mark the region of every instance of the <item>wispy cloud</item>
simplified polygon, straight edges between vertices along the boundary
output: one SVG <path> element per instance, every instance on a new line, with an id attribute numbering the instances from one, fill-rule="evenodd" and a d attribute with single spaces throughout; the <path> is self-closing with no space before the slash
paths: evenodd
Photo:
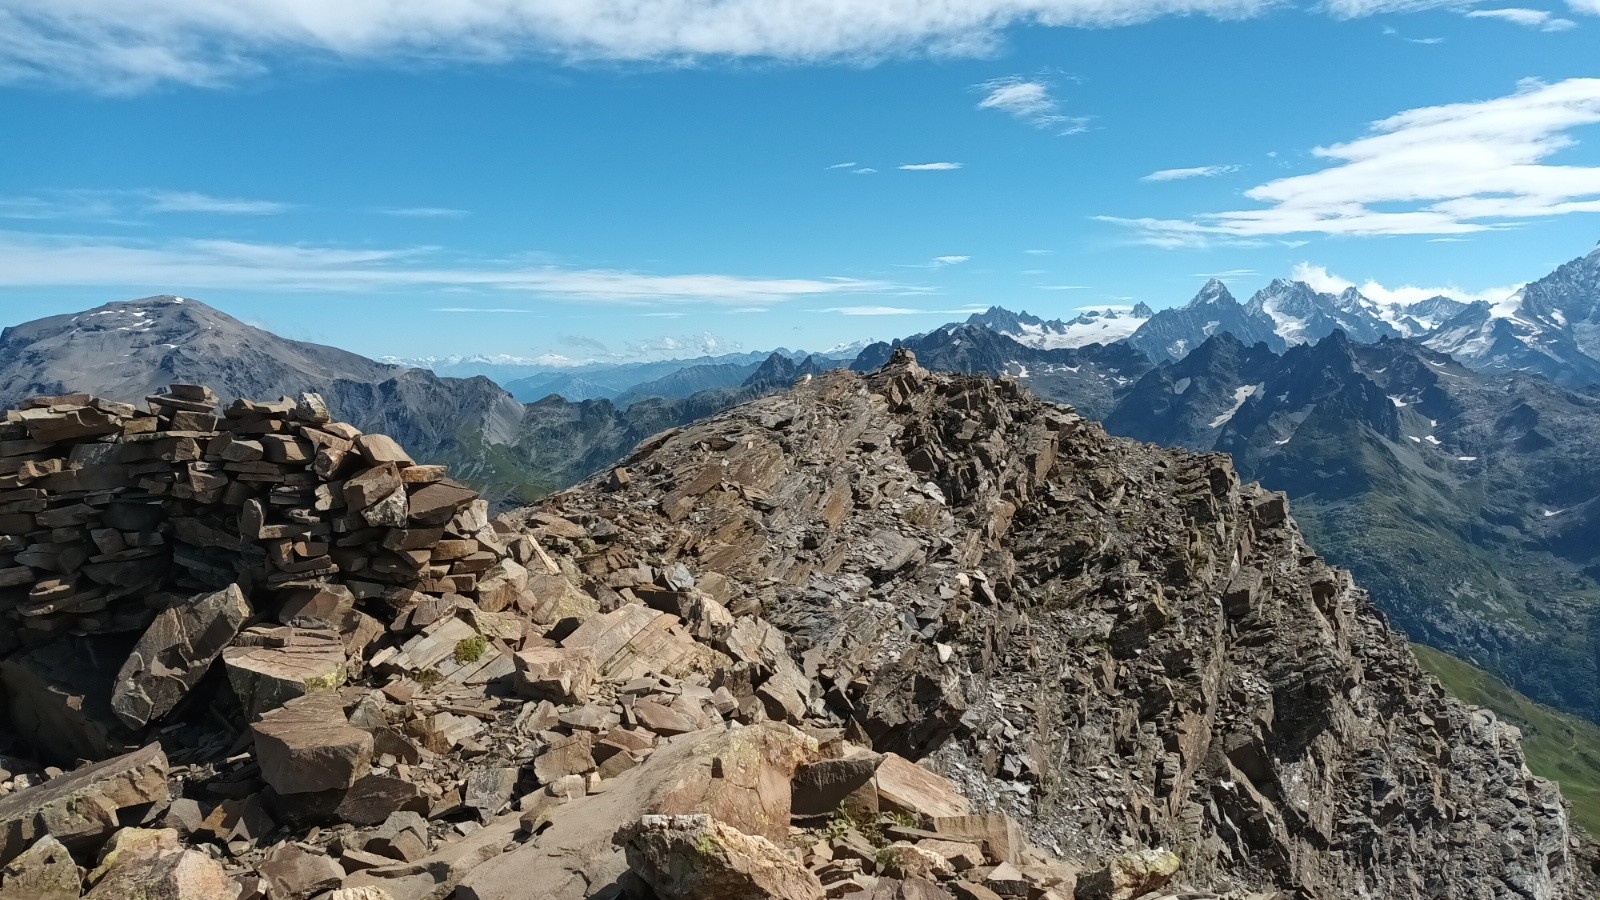
<path id="1" fill-rule="evenodd" d="M 851 174 L 860 175 L 869 175 L 878 173 L 877 168 L 867 167 L 861 167 L 851 170 Z"/>
<path id="2" fill-rule="evenodd" d="M 501 307 L 441 307 L 430 310 L 439 313 L 465 313 L 469 314 L 476 313 L 503 314 L 533 314 L 534 310 L 523 308 Z"/>
<path id="3" fill-rule="evenodd" d="M 827 166 L 824 170 L 829 170 L 852 169 L 858 166 L 858 162 L 847 162 L 839 163 Z"/>
<path id="4" fill-rule="evenodd" d="M 168 291 L 214 288 L 285 291 L 364 292 L 403 289 L 477 288 L 527 292 L 549 298 L 637 304 L 694 301 L 743 305 L 777 303 L 800 298 L 834 295 L 921 292 L 919 287 L 848 278 L 771 278 L 718 274 L 663 275 L 450 257 L 432 248 L 373 249 L 200 240 L 150 242 L 77 235 L 46 235 L 0 231 L 0 286 L 100 286 Z"/>
<path id="5" fill-rule="evenodd" d="M 1577 26 L 1573 20 L 1558 17 L 1547 11 L 1524 8 L 1499 8 L 1497 9 L 1476 9 L 1463 13 L 1468 18 L 1493 19 L 1546 32 L 1557 32 L 1569 30 Z"/>
<path id="6" fill-rule="evenodd" d="M 1183 219 L 1097 217 L 1132 229 L 1142 242 L 1163 247 L 1200 247 L 1221 243 L 1254 245 L 1269 237 L 1318 233 L 1336 235 L 1458 235 L 1510 227 L 1532 218 L 1600 212 L 1600 166 L 1546 165 L 1546 159 L 1576 144 L 1569 131 L 1600 122 L 1600 78 L 1578 78 L 1550 84 L 1527 80 L 1514 93 L 1496 99 L 1413 109 L 1374 123 L 1364 137 L 1311 151 L 1328 165 L 1314 172 L 1273 180 L 1244 192 L 1263 207 L 1210 213 Z"/>
<path id="7" fill-rule="evenodd" d="M 1076 134 L 1087 130 L 1090 118 L 1063 115 L 1060 101 L 1052 94 L 1052 85 L 1043 78 L 1026 78 L 1022 76 L 1010 76 L 991 80 L 972 87 L 984 95 L 976 107 L 1003 112 L 1038 128 L 1052 130 L 1063 135 Z"/>
<path id="8" fill-rule="evenodd" d="M 985 311 L 985 307 L 977 306 L 955 309 L 930 310 L 905 307 L 862 305 L 824 308 L 816 311 L 851 316 L 898 316 L 931 315 L 947 316 L 952 315 L 968 315 Z"/>
<path id="9" fill-rule="evenodd" d="M 1325 267 L 1303 262 L 1294 267 L 1291 278 L 1304 282 L 1315 290 L 1328 293 L 1337 293 L 1354 286 L 1365 296 L 1382 305 L 1407 306 L 1437 296 L 1444 296 L 1465 302 L 1482 301 L 1496 304 L 1520 289 L 1521 285 L 1498 286 L 1475 291 L 1462 289 L 1452 285 L 1439 287 L 1405 285 L 1391 288 L 1371 279 L 1358 283 L 1329 272 Z"/>
<path id="10" fill-rule="evenodd" d="M 407 218 L 442 218 L 459 219 L 470 215 L 469 210 L 446 207 L 425 207 L 401 207 L 381 208 L 375 211 L 381 214 L 389 216 Z"/>
<path id="11" fill-rule="evenodd" d="M 1066 284 L 1040 284 L 1035 287 L 1042 290 L 1060 291 L 1083 290 L 1092 289 L 1089 285 Z"/>
<path id="12" fill-rule="evenodd" d="M 1148 182 L 1162 182 L 1200 178 L 1210 178 L 1239 171 L 1240 165 L 1211 165 L 1205 166 L 1158 170 L 1142 177 L 1140 180 Z"/>
<path id="13" fill-rule="evenodd" d="M 1574 12 L 1579 14 L 1600 16 L 1600 0 L 1568 0 L 1569 8 Z"/>
<path id="14" fill-rule="evenodd" d="M 1190 277 L 1199 278 L 1213 278 L 1221 280 L 1254 276 L 1258 274 L 1257 270 L 1244 268 L 1236 268 L 1217 272 L 1201 273 L 1195 273 Z"/>
<path id="15" fill-rule="evenodd" d="M 616 0 L 602 4 L 549 0 L 346 0 L 336 3 L 192 0 L 162 0 L 158 3 L 109 3 L 102 0 L 54 0 L 48 3 L 10 0 L 0 7 L 0 81 L 70 84 L 107 92 L 134 92 L 165 84 L 219 86 L 262 75 L 282 63 L 311 56 L 364 65 L 396 65 L 415 59 L 496 62 L 523 57 L 582 64 L 600 61 L 671 62 L 728 59 L 768 59 L 801 62 L 858 62 L 908 56 L 977 56 L 995 53 L 1012 26 L 1099 27 L 1131 25 L 1165 16 L 1202 15 L 1234 20 L 1274 7 L 1272 0 L 955 0 L 931 4 L 916 0 L 806 0 L 784 4 L 763 0 Z"/>
<path id="16" fill-rule="evenodd" d="M 1052 255 L 1055 251 L 1047 249 L 1026 249 L 1022 252 L 1026 254 L 1035 255 Z"/>
<path id="17" fill-rule="evenodd" d="M 935 257 L 932 261 L 933 265 L 937 267 L 942 267 L 960 264 L 970 261 L 971 257 L 966 255 L 946 255 Z"/>
<path id="18" fill-rule="evenodd" d="M 901 170 L 906 171 L 948 171 L 962 169 L 965 164 L 957 162 L 931 162 L 930 163 L 904 164 L 897 167 Z"/>
<path id="19" fill-rule="evenodd" d="M 155 214 L 194 214 L 255 216 L 280 214 L 294 208 L 289 204 L 263 200 L 218 197 L 196 192 L 147 189 L 119 190 L 99 190 L 78 189 L 38 191 L 24 195 L 0 198 L 0 217 L 9 219 L 106 221 Z"/>

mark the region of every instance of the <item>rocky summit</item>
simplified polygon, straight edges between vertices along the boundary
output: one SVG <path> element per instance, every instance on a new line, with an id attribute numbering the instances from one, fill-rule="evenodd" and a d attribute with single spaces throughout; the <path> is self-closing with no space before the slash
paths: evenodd
<path id="1" fill-rule="evenodd" d="M 647 439 L 620 465 L 536 506 L 489 520 L 484 502 L 385 438 L 333 422 L 316 396 L 219 408 L 209 390 L 179 385 L 136 408 L 81 395 L 34 399 L 8 414 L 3 444 L 4 712 L 11 723 L 0 764 L 0 900 L 156 897 L 171 900 L 518 900 L 525 898 L 979 900 L 1571 898 L 1594 896 L 1592 855 L 1554 787 L 1526 771 L 1515 728 L 1445 697 L 1352 583 L 1305 544 L 1282 496 L 1240 481 L 1224 455 L 1194 455 L 1112 438 L 1074 412 L 987 377 L 931 374 L 901 349 L 878 372 L 809 374 L 796 388 Z"/>

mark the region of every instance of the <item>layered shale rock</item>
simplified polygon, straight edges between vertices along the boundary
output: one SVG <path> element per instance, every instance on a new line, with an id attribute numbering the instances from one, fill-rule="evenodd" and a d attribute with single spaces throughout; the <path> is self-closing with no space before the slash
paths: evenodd
<path id="1" fill-rule="evenodd" d="M 75 398 L 31 405 L 38 432 L 16 450 L 27 529 L 13 534 L 15 620 L 62 589 L 66 604 L 32 616 L 7 660 L 8 712 L 41 755 L 97 757 L 143 730 L 163 744 L 70 772 L 0 760 L 0 899 L 35 886 L 94 899 L 146 882 L 173 896 L 336 900 L 774 898 L 904 900 L 1118 898 L 1560 898 L 1592 896 L 1593 878 L 1555 789 L 1527 774 L 1513 729 L 1445 698 L 1347 580 L 1304 545 L 1282 498 L 1240 483 L 1225 461 L 1112 440 L 1068 409 L 1040 404 L 1004 381 L 928 374 L 903 353 L 870 377 L 840 372 L 644 443 L 625 464 L 539 506 L 490 522 L 476 497 L 391 443 L 322 422 L 314 397 L 195 422 L 195 457 L 122 462 L 129 421 L 169 442 L 178 421 Z M 143 585 L 123 594 L 83 573 L 96 532 L 111 529 L 128 547 L 159 548 Z M 36 479 L 85 469 L 98 455 L 142 468 L 133 485 L 106 477 L 94 494 L 59 496 Z M 79 653 L 80 641 L 122 639 L 121 655 Z M 228 465 L 269 462 L 266 436 L 286 438 L 272 471 Z M 336 466 L 310 430 L 347 442 Z M 105 586 L 101 610 L 69 602 Z"/>
<path id="2" fill-rule="evenodd" d="M 1178 852 L 1188 883 L 1218 889 L 1281 890 L 1300 897 L 1553 897 L 1570 895 L 1581 877 L 1559 792 L 1524 768 L 1515 728 L 1447 699 L 1343 573 L 1325 566 L 1301 538 L 1282 498 L 1240 482 L 1222 455 L 1196 456 L 1113 439 L 1066 408 L 1042 404 L 1006 382 L 926 373 L 906 354 L 866 379 L 837 373 L 648 443 L 626 464 L 626 478 L 596 478 L 543 507 L 587 528 L 580 564 L 603 601 L 679 608 L 693 601 L 634 575 L 684 566 L 735 616 L 762 615 L 781 631 L 810 691 L 801 699 L 809 716 L 839 720 L 856 738 L 929 764 L 959 782 L 976 807 L 1009 811 L 1040 845 L 1084 861 L 1109 860 L 1130 847 Z M 778 668 L 754 660 L 726 679 L 742 705 L 777 678 Z"/>

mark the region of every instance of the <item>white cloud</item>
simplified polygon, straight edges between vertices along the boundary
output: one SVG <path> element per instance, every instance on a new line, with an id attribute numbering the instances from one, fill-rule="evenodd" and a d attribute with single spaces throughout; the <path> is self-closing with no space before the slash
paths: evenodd
<path id="1" fill-rule="evenodd" d="M 375 210 L 384 215 L 406 218 L 464 218 L 470 214 L 469 210 L 443 207 L 399 207 L 397 208 L 384 208 Z"/>
<path id="2" fill-rule="evenodd" d="M 995 52 L 1010 26 L 1099 27 L 1135 24 L 1163 16 L 1201 14 L 1223 19 L 1247 17 L 1275 5 L 1271 0 L 853 0 L 617 0 L 601 3 L 586 0 L 157 0 L 0 0 L 0 80 L 65 82 L 110 92 L 136 91 L 167 83 L 214 86 L 261 74 L 282 61 L 310 55 L 360 64 L 391 64 L 414 59 L 497 62 L 522 56 L 576 63 L 603 61 L 684 63 L 708 59 L 770 59 L 803 62 L 875 60 L 899 56 L 972 56 Z"/>
<path id="3" fill-rule="evenodd" d="M 351 292 L 415 289 L 477 288 L 527 292 L 546 297 L 619 303 L 698 301 L 745 305 L 827 295 L 920 292 L 918 287 L 846 278 L 766 278 L 716 274 L 656 275 L 633 272 L 447 258 L 429 248 L 361 249 L 206 240 L 142 242 L 116 238 L 70 235 L 45 235 L 0 231 L 0 287 L 107 286 L 127 290 L 175 291 L 212 288 L 247 290 Z"/>
<path id="4" fill-rule="evenodd" d="M 197 192 L 140 189 L 136 190 L 53 190 L 0 199 L 0 218 L 45 220 L 50 219 L 106 220 L 154 214 L 275 215 L 293 209 L 291 205 L 272 201 L 217 197 Z"/>
<path id="5" fill-rule="evenodd" d="M 1600 16 L 1600 0 L 1568 0 L 1569 8 L 1574 12 L 1580 14 Z"/>
<path id="6" fill-rule="evenodd" d="M 1052 255 L 1055 251 L 1047 249 L 1026 249 L 1022 252 L 1026 254 L 1035 255 Z"/>
<path id="7" fill-rule="evenodd" d="M 535 311 L 524 308 L 496 307 L 441 307 L 432 309 L 431 311 L 441 313 L 481 313 L 504 314 L 530 314 Z"/>
<path id="8" fill-rule="evenodd" d="M 972 257 L 965 255 L 948 255 L 936 257 L 931 261 L 935 267 L 941 267 L 959 264 L 969 261 Z"/>
<path id="9" fill-rule="evenodd" d="M 816 310 L 825 313 L 832 313 L 849 316 L 899 316 L 922 315 L 968 315 L 985 311 L 984 307 L 977 306 L 958 309 L 932 310 L 886 306 L 862 306 L 833 307 Z"/>
<path id="10" fill-rule="evenodd" d="M 825 170 L 853 169 L 858 166 L 858 162 L 844 162 L 826 166 Z"/>
<path id="11" fill-rule="evenodd" d="M 1468 18 L 1496 19 L 1520 26 L 1548 32 L 1556 32 L 1568 30 L 1576 27 L 1576 23 L 1571 20 L 1557 17 L 1548 11 L 1522 8 L 1500 8 L 1498 9 L 1477 9 L 1463 13 Z"/>
<path id="12" fill-rule="evenodd" d="M 1382 305 L 1395 306 L 1409 306 L 1436 296 L 1444 296 L 1465 302 L 1485 301 L 1491 303 L 1498 303 L 1517 291 L 1521 285 L 1493 287 L 1477 291 L 1465 290 L 1454 286 L 1428 287 L 1407 285 L 1391 288 L 1371 279 L 1359 284 L 1328 271 L 1325 267 L 1304 262 L 1295 265 L 1291 276 L 1293 280 L 1304 282 L 1315 290 L 1327 293 L 1338 293 L 1354 286 L 1366 297 Z"/>
<path id="13" fill-rule="evenodd" d="M 1053 130 L 1062 135 L 1076 134 L 1087 130 L 1089 121 L 1087 117 L 1066 116 L 1062 113 L 1060 103 L 1051 93 L 1051 85 L 1042 79 L 1027 79 L 1021 76 L 1007 76 L 975 85 L 973 89 L 985 94 L 978 104 L 978 109 L 991 109 L 1007 113 L 1036 127 Z"/>
<path id="14" fill-rule="evenodd" d="M 851 170 L 851 174 L 860 175 L 866 175 L 875 174 L 879 171 L 875 168 L 869 167 L 862 167 Z"/>
<path id="15" fill-rule="evenodd" d="M 900 165 L 898 168 L 904 171 L 948 171 L 960 169 L 964 167 L 964 163 L 950 162 L 933 162 L 929 163 L 909 164 Z"/>
<path id="16" fill-rule="evenodd" d="M 1139 180 L 1150 182 L 1159 182 L 1214 177 L 1239 171 L 1240 165 L 1212 165 L 1206 166 L 1158 170 L 1143 177 Z"/>
<path id="17" fill-rule="evenodd" d="M 1510 227 L 1526 219 L 1578 213 L 1600 213 L 1600 167 L 1545 164 L 1545 160 L 1577 143 L 1570 131 L 1600 122 L 1600 78 L 1575 78 L 1557 83 L 1523 82 L 1514 93 L 1497 99 L 1412 109 L 1372 124 L 1368 134 L 1350 142 L 1313 149 L 1313 155 L 1329 162 L 1321 170 L 1267 182 L 1244 193 L 1265 207 L 1210 213 L 1187 219 L 1097 217 L 1134 229 L 1143 242 L 1164 247 L 1198 247 L 1221 243 L 1259 245 L 1265 237 L 1318 233 L 1336 235 L 1457 235 Z"/>
<path id="18" fill-rule="evenodd" d="M 1319 7 L 1322 11 L 1338 19 L 1351 19 L 1383 14 L 1414 12 L 1445 7 L 1461 7 L 1469 4 L 1470 0 L 1323 0 Z"/>

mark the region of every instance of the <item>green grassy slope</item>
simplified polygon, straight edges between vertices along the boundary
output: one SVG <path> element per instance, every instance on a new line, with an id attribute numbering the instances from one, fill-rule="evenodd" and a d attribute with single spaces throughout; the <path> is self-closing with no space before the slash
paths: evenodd
<path id="1" fill-rule="evenodd" d="M 1594 835 L 1600 835 L 1600 726 L 1536 703 L 1487 672 L 1457 658 L 1423 645 L 1413 644 L 1413 649 L 1421 665 L 1438 679 L 1452 695 L 1467 703 L 1487 708 L 1521 728 L 1528 768 L 1538 775 L 1558 782 L 1572 809 L 1573 820 Z"/>

